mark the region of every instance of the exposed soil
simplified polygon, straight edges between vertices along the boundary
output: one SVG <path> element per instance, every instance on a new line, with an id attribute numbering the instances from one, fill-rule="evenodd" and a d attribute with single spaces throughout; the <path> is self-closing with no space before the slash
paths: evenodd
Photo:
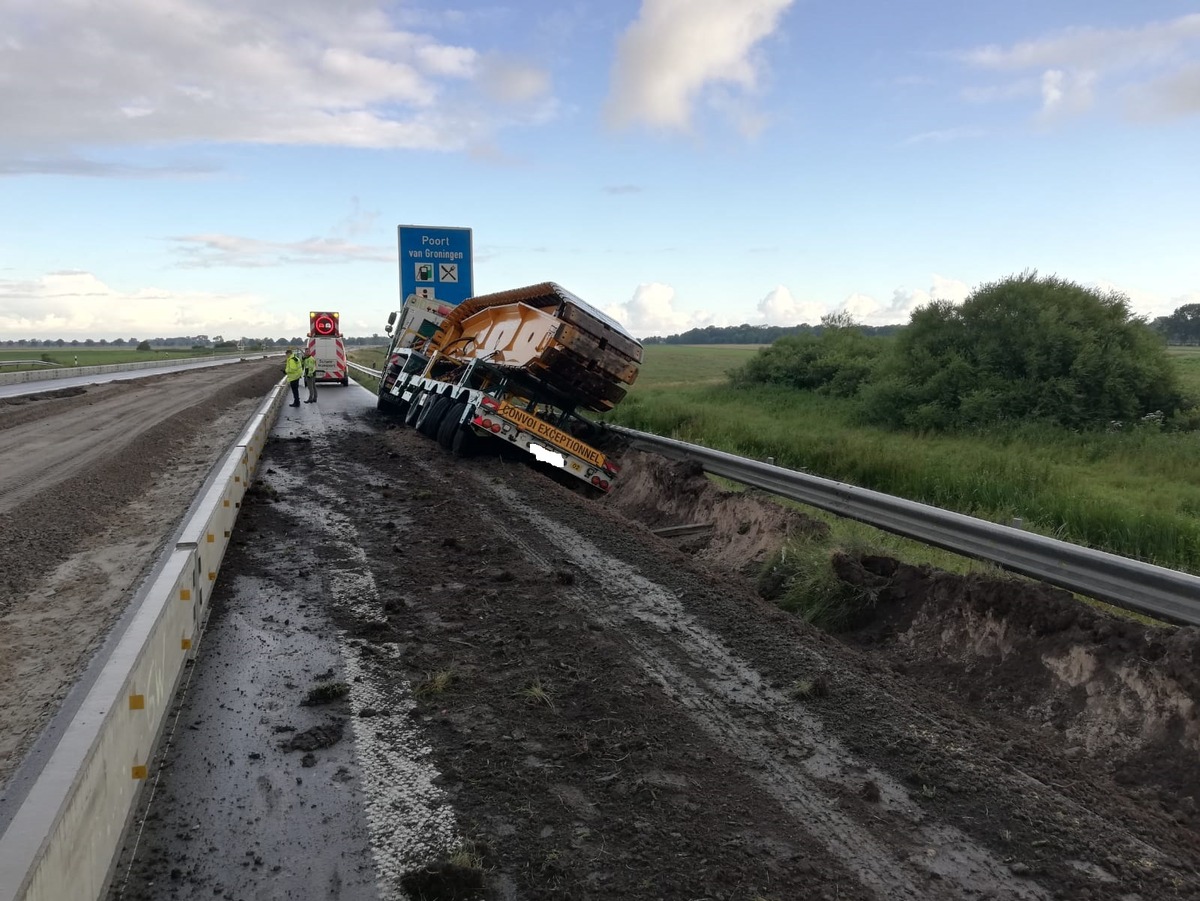
<path id="1" fill-rule="evenodd" d="M 437 804 L 452 810 L 453 836 L 431 827 L 420 864 L 378 872 L 378 897 L 528 899 L 1083 899 L 1122 901 L 1200 897 L 1200 825 L 1196 820 L 1196 631 L 1145 628 L 1085 608 L 1067 594 L 1018 580 L 961 578 L 874 558 L 838 557 L 839 573 L 874 593 L 875 617 L 849 636 L 825 635 L 756 595 L 752 576 L 785 536 L 820 532 L 824 527 L 755 495 L 720 491 L 693 469 L 633 453 L 624 456 L 621 487 L 604 501 L 589 501 L 516 460 L 492 453 L 461 461 L 414 432 L 363 414 L 351 429 L 270 443 L 214 595 L 214 615 L 243 625 L 264 612 L 238 610 L 231 580 L 256 581 L 258 603 L 270 597 L 269 640 L 333 621 L 344 663 L 263 702 L 257 727 L 273 736 L 243 767 L 262 779 L 296 765 L 314 770 L 354 740 L 360 774 L 339 766 L 337 779 L 401 783 L 409 773 L 369 773 L 381 744 L 418 729 L 420 758 L 436 768 Z M 169 765 L 160 769 L 162 793 L 172 801 L 159 836 L 149 823 L 120 898 L 271 897 L 273 878 L 305 861 L 249 859 L 241 890 L 213 888 L 205 842 L 172 843 L 181 798 Z M 312 801 L 308 779 L 270 779 L 270 829 L 245 810 L 251 828 L 277 832 Z M 388 836 L 370 816 L 375 861 L 386 860 Z M 704 526 L 669 539 L 654 531 L 676 526 Z"/>
<path id="2" fill-rule="evenodd" d="M 280 377 L 277 364 L 243 363 L 0 400 L 0 783 L 2 787 L 127 604 L 212 467 Z"/>

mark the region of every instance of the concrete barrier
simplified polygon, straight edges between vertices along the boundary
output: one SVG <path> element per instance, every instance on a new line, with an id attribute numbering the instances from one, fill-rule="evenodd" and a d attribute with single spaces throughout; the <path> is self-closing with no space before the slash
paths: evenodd
<path id="1" fill-rule="evenodd" d="M 4 385 L 79 377 L 129 371 L 157 368 L 184 363 L 219 359 L 259 357 L 261 353 L 257 352 L 253 354 L 226 354 L 203 357 L 192 357 L 164 359 L 127 363 L 17 371 L 13 372 L 0 372 L 0 385 Z"/>
<path id="2" fill-rule="evenodd" d="M 237 515 L 285 395 L 282 383 L 272 391 L 227 454 L 210 475 L 170 547 L 156 565 L 156 572 L 134 599 L 135 612 L 63 734 L 0 837 L 0 901 L 95 901 L 104 893 L 127 825 L 145 779 L 185 664 L 197 651 L 219 569 Z"/>

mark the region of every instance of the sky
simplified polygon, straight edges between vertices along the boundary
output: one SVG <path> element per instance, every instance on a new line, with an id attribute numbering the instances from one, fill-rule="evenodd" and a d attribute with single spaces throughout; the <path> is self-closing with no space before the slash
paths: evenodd
<path id="1" fill-rule="evenodd" d="M 1151 318 L 1200 300 L 1200 2 L 1179 0 L 614 0 L 337 0 L 0 0 L 0 338 L 295 337 L 306 333 L 309 310 L 338 310 L 347 336 L 380 334 L 399 301 L 397 227 L 404 225 L 471 228 L 475 294 L 553 281 L 620 320 L 638 338 L 709 325 L 812 323 L 842 310 L 864 325 L 901 323 L 930 300 L 962 301 L 977 287 L 1030 270 L 1128 296 L 1134 313 Z"/>

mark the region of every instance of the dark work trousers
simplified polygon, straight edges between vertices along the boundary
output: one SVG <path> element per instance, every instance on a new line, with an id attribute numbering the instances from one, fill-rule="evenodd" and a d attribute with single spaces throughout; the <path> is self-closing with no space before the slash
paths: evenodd
<path id="1" fill-rule="evenodd" d="M 307 402 L 317 402 L 317 379 L 315 373 L 314 374 L 305 376 L 306 383 L 308 388 Z"/>
<path id="2" fill-rule="evenodd" d="M 289 381 L 289 386 L 292 393 L 292 404 L 298 406 L 300 402 L 299 395 L 299 379 Z"/>

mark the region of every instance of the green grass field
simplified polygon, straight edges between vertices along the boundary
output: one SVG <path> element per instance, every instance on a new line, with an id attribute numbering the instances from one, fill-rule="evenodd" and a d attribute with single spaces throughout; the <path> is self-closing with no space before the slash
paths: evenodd
<path id="1" fill-rule="evenodd" d="M 40 369 L 46 367 L 35 365 L 3 365 L 12 361 L 30 360 L 52 362 L 66 367 L 104 365 L 147 361 L 159 359 L 179 359 L 212 356 L 212 352 L 199 352 L 189 348 L 154 349 L 146 352 L 128 348 L 69 348 L 49 348 L 8 349 L 0 351 L 0 372 Z"/>
<path id="2" fill-rule="evenodd" d="M 998 435 L 920 436 L 854 424 L 846 403 L 833 398 L 778 388 L 735 389 L 725 384 L 724 374 L 758 350 L 748 347 L 648 345 L 643 368 L 627 399 L 608 416 L 613 422 L 758 459 L 773 457 L 778 464 L 1003 523 L 1019 518 L 1026 529 L 1168 566 L 1200 573 L 1200 434 L 1168 433 L 1151 426 L 1128 425 L 1120 432 L 1079 433 L 1032 426 Z M 1200 352 L 1184 349 L 1172 354 L 1186 386 L 1200 396 Z"/>

